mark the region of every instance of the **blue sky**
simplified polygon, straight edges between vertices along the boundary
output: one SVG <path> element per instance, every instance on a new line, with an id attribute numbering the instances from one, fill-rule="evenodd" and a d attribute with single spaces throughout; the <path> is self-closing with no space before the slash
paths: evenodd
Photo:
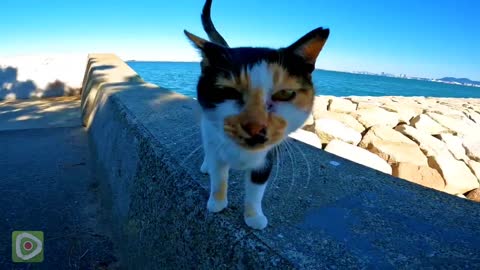
<path id="1" fill-rule="evenodd" d="M 415 76 L 432 77 L 455 76 L 480 80 L 480 1 L 470 0 L 433 1 L 395 0 L 371 1 L 345 0 L 214 0 L 212 11 L 213 21 L 231 46 L 261 46 L 278 47 L 287 46 L 312 29 L 321 26 L 331 28 L 331 36 L 317 62 L 317 67 L 331 70 L 385 72 Z M 43 0 L 1 0 L 0 5 L 1 12 L 0 25 L 0 56 L 62 53 L 113 52 L 125 59 L 150 60 L 169 60 L 194 61 L 199 59 L 197 53 L 187 41 L 183 34 L 183 28 L 205 38 L 200 22 L 200 16 L 203 0 L 138 0 L 134 1 L 90 0 L 86 1 L 72 0 Z"/>

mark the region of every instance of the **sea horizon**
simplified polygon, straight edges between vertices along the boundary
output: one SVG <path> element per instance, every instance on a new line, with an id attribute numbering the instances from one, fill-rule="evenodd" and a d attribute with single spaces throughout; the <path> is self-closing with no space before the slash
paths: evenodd
<path id="1" fill-rule="evenodd" d="M 339 97 L 354 96 L 412 96 L 463 98 L 480 98 L 480 88 L 473 86 L 461 85 L 423 79 L 386 76 L 379 74 L 366 74 L 357 72 L 330 70 L 316 68 L 313 73 L 313 78 L 314 84 L 317 90 L 317 95 L 330 95 Z M 195 96 L 196 83 L 200 74 L 200 69 L 199 62 L 195 61 L 164 61 L 126 60 L 127 64 L 135 70 L 144 80 L 191 97 Z"/>
<path id="2" fill-rule="evenodd" d="M 383 74 L 367 71 L 354 71 L 338 70 L 319 68 L 315 68 L 315 70 L 334 72 L 353 74 L 367 75 L 372 76 L 389 77 L 410 80 L 415 80 L 428 81 L 446 84 L 458 85 L 470 87 L 480 88 L 480 81 L 476 81 L 473 79 L 467 78 L 463 76 L 459 78 L 454 79 L 466 79 L 477 82 L 475 85 L 459 84 L 439 80 L 442 79 L 440 78 L 432 78 L 416 76 L 406 76 L 406 74 L 402 74 L 405 76 L 399 76 L 392 74 L 387 73 Z M 137 60 L 132 59 L 124 61 L 127 63 L 131 62 L 144 63 L 200 63 L 200 61 L 184 61 L 180 60 L 176 61 L 164 60 Z M 449 76 L 444 76 L 443 78 L 453 78 L 455 77 Z"/>

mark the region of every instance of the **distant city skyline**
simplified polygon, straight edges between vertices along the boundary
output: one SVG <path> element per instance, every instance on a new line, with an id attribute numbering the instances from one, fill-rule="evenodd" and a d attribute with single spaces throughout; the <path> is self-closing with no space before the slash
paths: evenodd
<path id="1" fill-rule="evenodd" d="M 321 26 L 331 28 L 331 36 L 318 60 L 316 67 L 322 69 L 351 72 L 366 71 L 378 74 L 382 72 L 428 78 L 457 77 L 480 81 L 480 53 L 480 22 L 477 18 L 480 2 L 472 0 L 448 1 L 416 1 L 412 0 L 392 1 L 371 0 L 366 3 L 352 0 L 338 1 L 319 1 L 299 0 L 295 2 L 284 0 L 248 0 L 236 1 L 214 0 L 212 11 L 212 18 L 218 29 L 232 46 L 264 46 L 276 48 L 287 46 L 312 29 Z M 0 45 L 0 57 L 57 53 L 72 53 L 113 52 L 126 60 L 199 61 L 198 54 L 183 35 L 183 28 L 203 37 L 206 37 L 201 27 L 200 16 L 203 0 L 160 1 L 156 0 L 118 1 L 55 1 L 7 0 L 2 2 L 2 41 Z"/>

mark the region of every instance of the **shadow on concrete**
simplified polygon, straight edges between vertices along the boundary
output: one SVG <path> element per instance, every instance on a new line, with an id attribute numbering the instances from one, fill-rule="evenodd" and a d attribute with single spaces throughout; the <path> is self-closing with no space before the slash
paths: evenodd
<path id="1" fill-rule="evenodd" d="M 118 269 L 115 265 L 116 257 L 113 244 L 110 239 L 108 231 L 103 229 L 103 221 L 99 207 L 96 189 L 99 179 L 94 167 L 95 163 L 94 157 L 90 155 L 87 135 L 82 127 L 42 129 L 16 130 L 0 132 L 0 189 L 2 193 L 0 200 L 0 269 Z M 44 232 L 44 263 L 33 265 L 11 262 L 11 233 L 15 230 L 38 230 Z"/>
<path id="2" fill-rule="evenodd" d="M 42 99 L 26 100 L 0 101 L 0 131 L 22 129 L 56 127 L 63 127 L 80 126 L 80 96 L 70 96 L 68 97 L 58 97 Z"/>
<path id="3" fill-rule="evenodd" d="M 19 81 L 18 78 L 18 68 L 12 67 L 0 68 L 0 100 L 11 100 L 22 99 L 39 98 L 63 96 L 71 96 L 80 94 L 81 88 L 73 88 L 68 86 L 63 82 L 59 80 L 50 83 L 43 89 L 39 88 L 33 80 Z"/>

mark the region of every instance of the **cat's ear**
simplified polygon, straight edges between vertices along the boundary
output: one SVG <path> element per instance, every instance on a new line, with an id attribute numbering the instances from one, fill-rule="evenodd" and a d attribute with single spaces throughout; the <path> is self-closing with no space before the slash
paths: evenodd
<path id="1" fill-rule="evenodd" d="M 315 29 L 305 35 L 298 40 L 286 49 L 300 56 L 304 59 L 306 63 L 311 65 L 315 65 L 316 60 L 320 52 L 324 46 L 328 38 L 329 34 L 329 29 L 325 29 L 320 27 L 320 28 Z"/>
<path id="2" fill-rule="evenodd" d="M 228 64 L 230 59 L 228 48 L 216 43 L 211 42 L 201 38 L 185 30 L 183 31 L 187 37 L 194 45 L 197 48 L 201 51 L 203 59 L 207 61 L 202 62 L 206 65 L 224 66 Z"/>
<path id="3" fill-rule="evenodd" d="M 191 33 L 186 30 L 184 30 L 184 32 L 188 39 L 192 42 L 194 46 L 201 50 L 202 50 L 205 48 L 205 44 L 209 42 L 208 41 L 197 36 Z"/>

